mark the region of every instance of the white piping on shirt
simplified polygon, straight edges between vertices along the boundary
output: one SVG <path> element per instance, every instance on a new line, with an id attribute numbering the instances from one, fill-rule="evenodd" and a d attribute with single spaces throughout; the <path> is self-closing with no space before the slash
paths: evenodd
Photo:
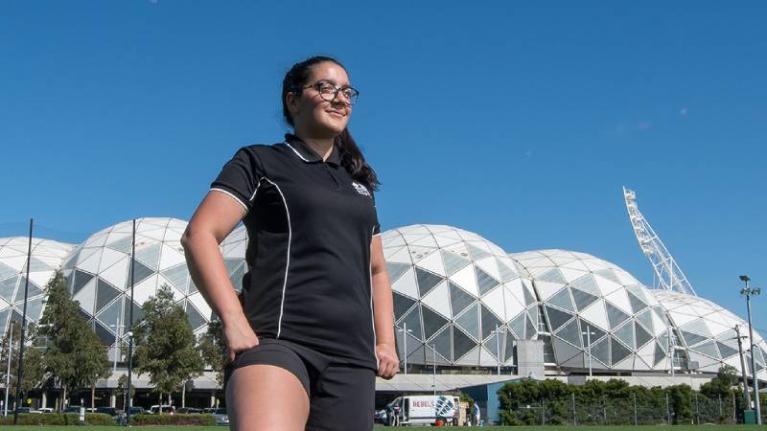
<path id="1" fill-rule="evenodd" d="M 375 327 L 375 322 L 373 300 L 373 290 L 372 267 L 372 236 L 371 239 L 371 245 L 369 269 L 370 287 L 370 299 L 371 319 L 373 334 L 373 342 L 374 354 L 376 361 L 376 368 L 379 368 L 380 362 L 376 352 L 377 341 L 377 337 Z M 375 229 L 375 225 L 370 233 L 372 234 Z"/>
<path id="2" fill-rule="evenodd" d="M 249 211 L 249 207 L 238 197 L 232 193 L 224 189 L 217 187 L 213 187 L 209 190 L 224 193 L 232 198 L 244 208 L 247 214 Z M 261 184 L 261 180 L 260 178 L 255 189 L 248 202 L 252 203 L 256 196 Z"/>
<path id="3" fill-rule="evenodd" d="M 309 160 L 308 160 L 302 155 L 292 146 L 287 142 L 285 142 L 285 146 L 286 145 L 304 161 L 307 162 L 309 162 Z"/>
<path id="4" fill-rule="evenodd" d="M 288 241 L 286 263 L 284 280 L 283 285 L 278 324 L 278 328 L 276 338 L 279 338 L 281 333 L 281 327 L 284 311 L 285 294 L 286 290 L 290 260 L 290 255 L 292 236 L 292 230 L 289 210 L 287 202 L 284 195 L 279 187 L 276 183 L 265 177 L 262 178 L 271 184 L 276 188 L 282 199 L 285 207 L 288 227 Z"/>
<path id="5" fill-rule="evenodd" d="M 245 209 L 246 213 L 248 212 L 248 206 L 238 197 L 232 193 L 226 190 L 219 188 L 214 187 L 210 189 L 210 191 L 214 191 L 222 193 L 229 196 L 233 199 Z"/>

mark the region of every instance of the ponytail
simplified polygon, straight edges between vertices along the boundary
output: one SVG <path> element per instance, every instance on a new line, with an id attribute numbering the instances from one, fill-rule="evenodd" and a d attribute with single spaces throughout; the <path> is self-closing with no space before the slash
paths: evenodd
<path id="1" fill-rule="evenodd" d="M 367 162 L 347 127 L 335 139 L 335 144 L 341 155 L 341 164 L 347 171 L 351 175 L 353 179 L 361 183 L 373 191 L 377 190 L 380 184 L 377 175 L 373 169 Z"/>

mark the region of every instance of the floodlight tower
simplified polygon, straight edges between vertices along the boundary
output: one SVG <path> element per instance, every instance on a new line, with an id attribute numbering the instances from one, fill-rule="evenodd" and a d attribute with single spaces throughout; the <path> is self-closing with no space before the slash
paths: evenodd
<path id="1" fill-rule="evenodd" d="M 653 267 L 656 280 L 654 288 L 658 288 L 697 296 L 685 275 L 659 237 L 639 210 L 636 200 L 636 195 L 634 191 L 623 187 L 624 198 L 631 224 L 642 251 L 646 255 Z"/>

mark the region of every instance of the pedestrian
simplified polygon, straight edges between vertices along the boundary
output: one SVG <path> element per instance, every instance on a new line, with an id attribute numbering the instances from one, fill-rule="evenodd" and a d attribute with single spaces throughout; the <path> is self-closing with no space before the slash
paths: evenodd
<path id="1" fill-rule="evenodd" d="M 232 430 L 369 430 L 373 429 L 375 376 L 390 379 L 400 368 L 394 343 L 392 293 L 385 265 L 374 197 L 379 181 L 346 127 L 359 92 L 351 86 L 347 69 L 338 61 L 329 57 L 313 57 L 294 65 L 284 77 L 282 88 L 282 112 L 293 131 L 282 142 L 271 145 L 254 145 L 241 148 L 220 172 L 189 223 L 182 240 L 193 281 L 222 322 L 229 362 L 225 370 L 225 393 Z M 239 299 L 231 283 L 218 244 L 242 221 L 248 233 L 246 259 L 248 267 Z"/>

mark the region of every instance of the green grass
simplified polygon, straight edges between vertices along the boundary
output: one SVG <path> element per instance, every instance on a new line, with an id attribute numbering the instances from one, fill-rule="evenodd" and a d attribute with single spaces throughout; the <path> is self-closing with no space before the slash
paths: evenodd
<path id="1" fill-rule="evenodd" d="M 642 431 L 700 431 L 704 430 L 729 431 L 743 431 L 744 425 L 727 425 L 651 426 L 638 427 L 628 426 L 594 426 L 574 427 L 581 431 L 631 431 L 640 427 Z M 561 431 L 573 428 L 569 426 L 540 426 L 510 427 L 493 426 L 484 428 L 472 427 L 449 427 L 445 430 L 504 431 Z M 87 426 L 83 427 L 71 426 L 48 426 L 44 427 L 36 426 L 3 426 L 4 429 L 16 431 L 39 431 L 43 429 L 97 431 L 117 431 L 124 427 L 110 426 Z M 131 427 L 130 431 L 223 431 L 228 429 L 227 427 L 205 426 L 144 426 L 142 427 Z M 375 431 L 402 429 L 417 430 L 423 427 L 401 427 L 393 428 L 381 426 L 376 426 Z M 757 426 L 749 426 L 748 429 L 755 429 Z"/>

